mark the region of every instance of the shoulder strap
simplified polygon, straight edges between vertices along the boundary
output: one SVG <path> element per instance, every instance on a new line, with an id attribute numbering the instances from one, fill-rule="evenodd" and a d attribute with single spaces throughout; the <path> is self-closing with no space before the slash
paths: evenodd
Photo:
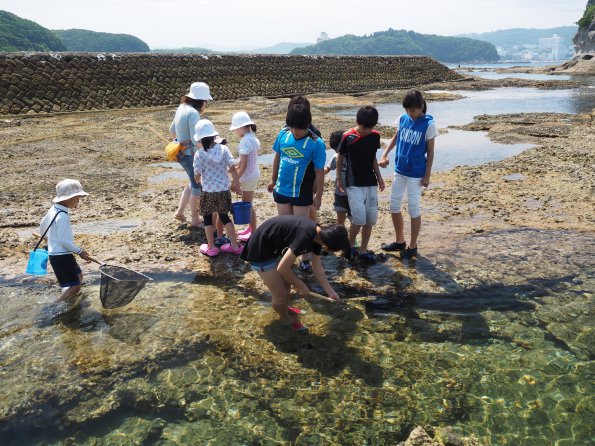
<path id="1" fill-rule="evenodd" d="M 34 251 L 36 251 L 52 225 L 60 213 L 66 213 L 66 212 L 62 210 L 58 210 L 58 211 L 55 215 L 45 231 L 42 236 L 41 236 L 34 249 Z"/>

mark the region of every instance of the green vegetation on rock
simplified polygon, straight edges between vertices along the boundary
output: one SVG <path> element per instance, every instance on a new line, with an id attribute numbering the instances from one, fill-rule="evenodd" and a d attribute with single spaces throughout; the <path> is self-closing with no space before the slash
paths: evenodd
<path id="1" fill-rule="evenodd" d="M 480 61 L 491 62 L 499 60 L 496 49 L 492 44 L 467 38 L 420 34 L 412 31 L 390 29 L 365 36 L 347 35 L 302 48 L 296 48 L 290 54 L 319 55 L 323 54 L 330 55 L 426 55 L 443 62 L 476 62 Z"/>
<path id="2" fill-rule="evenodd" d="M 23 19 L 13 14 L 6 11 L 0 11 L 0 51 L 12 52 L 19 51 L 65 51 L 66 47 L 58 37 L 51 31 L 30 20 Z"/>
<path id="3" fill-rule="evenodd" d="M 66 30 L 54 30 L 54 32 L 64 43 L 68 51 L 77 51 L 90 52 L 99 51 L 122 52 L 146 52 L 150 51 L 149 46 L 142 40 L 134 36 L 126 34 L 117 34 L 91 31 L 80 29 L 70 29 Z"/>
<path id="4" fill-rule="evenodd" d="M 582 17 L 577 23 L 578 24 L 580 28 L 585 28 L 589 26 L 594 19 L 595 21 L 595 4 L 592 5 L 587 7 Z"/>

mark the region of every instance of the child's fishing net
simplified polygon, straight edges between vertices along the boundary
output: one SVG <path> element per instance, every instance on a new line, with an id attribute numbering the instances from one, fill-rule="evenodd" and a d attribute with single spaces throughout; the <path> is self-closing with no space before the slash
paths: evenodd
<path id="1" fill-rule="evenodd" d="M 116 308 L 126 305 L 131 302 L 151 278 L 143 274 L 123 267 L 111 265 L 103 265 L 100 267 L 101 275 L 100 298 L 103 308 Z"/>

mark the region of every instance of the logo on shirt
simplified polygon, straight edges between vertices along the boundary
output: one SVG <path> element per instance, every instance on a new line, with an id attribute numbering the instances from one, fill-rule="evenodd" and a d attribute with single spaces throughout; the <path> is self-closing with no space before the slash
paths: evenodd
<path id="1" fill-rule="evenodd" d="M 282 152 L 286 155 L 292 158 L 303 158 L 304 156 L 300 151 L 293 147 L 290 147 L 282 149 Z"/>

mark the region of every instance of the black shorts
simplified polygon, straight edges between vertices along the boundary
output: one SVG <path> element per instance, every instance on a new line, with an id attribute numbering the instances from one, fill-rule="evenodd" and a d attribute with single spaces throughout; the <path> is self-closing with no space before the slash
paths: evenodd
<path id="1" fill-rule="evenodd" d="M 334 210 L 337 212 L 347 212 L 349 215 L 350 213 L 349 203 L 347 195 L 342 195 L 335 193 L 334 198 Z"/>
<path id="2" fill-rule="evenodd" d="M 313 194 L 309 194 L 307 193 L 302 196 L 298 197 L 289 197 L 279 194 L 275 191 L 273 191 L 273 196 L 275 203 L 280 204 L 289 204 L 293 206 L 311 206 L 313 203 Z"/>
<path id="3" fill-rule="evenodd" d="M 81 270 L 75 259 L 74 254 L 66 254 L 64 255 L 50 255 L 49 260 L 53 270 L 61 287 L 65 288 L 66 287 L 77 286 L 81 284 L 79 277 Z"/>

